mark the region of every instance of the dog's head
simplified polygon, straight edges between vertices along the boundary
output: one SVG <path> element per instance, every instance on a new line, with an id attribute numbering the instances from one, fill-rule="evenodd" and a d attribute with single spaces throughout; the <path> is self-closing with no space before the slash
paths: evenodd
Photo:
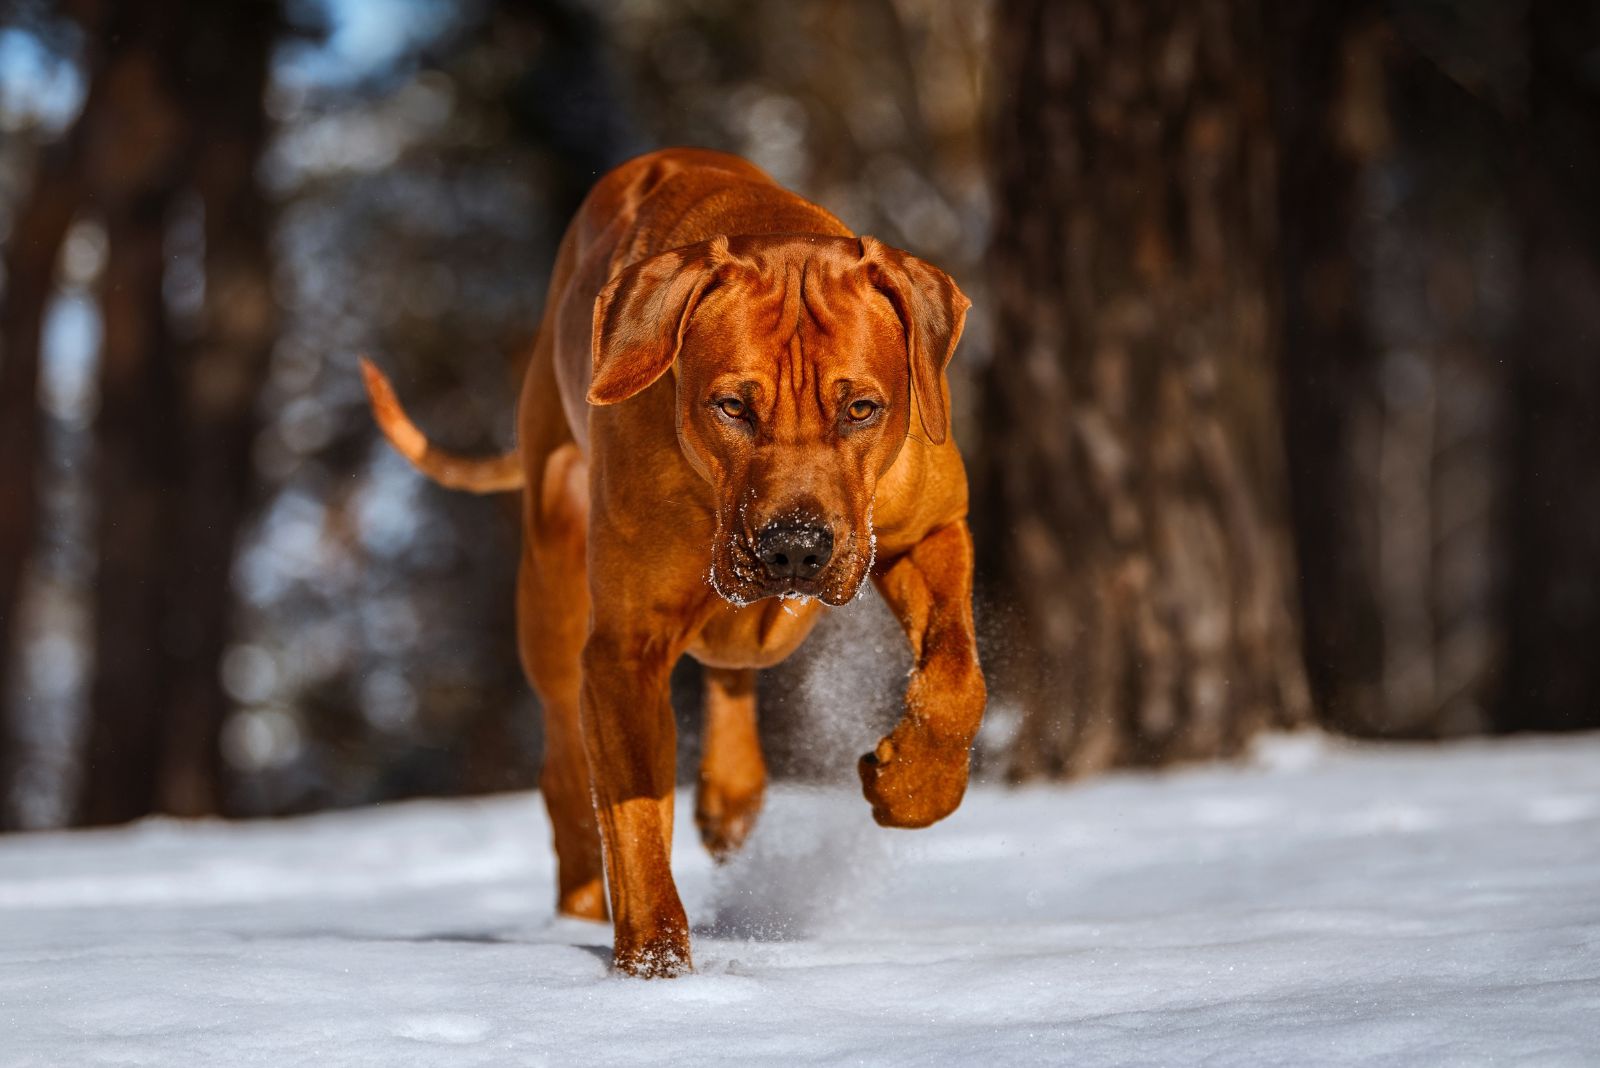
<path id="1" fill-rule="evenodd" d="M 590 404 L 605 405 L 626 401 L 672 370 L 676 385 L 678 439 L 689 464 L 716 489 L 718 527 L 708 575 L 717 592 L 737 605 L 772 595 L 814 596 L 836 606 L 852 599 L 871 568 L 875 545 L 871 512 L 876 489 L 909 435 L 942 444 L 949 430 L 944 370 L 955 348 L 970 303 L 944 271 L 871 239 L 781 235 L 714 239 L 646 259 L 624 270 L 603 289 L 595 303 Z"/>

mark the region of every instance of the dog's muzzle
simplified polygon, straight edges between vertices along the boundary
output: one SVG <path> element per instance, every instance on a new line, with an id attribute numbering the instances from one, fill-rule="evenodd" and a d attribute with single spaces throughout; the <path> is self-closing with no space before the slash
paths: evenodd
<path id="1" fill-rule="evenodd" d="M 711 586 L 725 600 L 739 608 L 767 597 L 815 598 L 834 606 L 846 604 L 857 595 L 875 554 L 862 551 L 861 540 L 852 534 L 838 541 L 829 526 L 816 522 L 790 518 L 769 523 L 748 534 L 734 534 L 715 548 L 708 578 Z"/>

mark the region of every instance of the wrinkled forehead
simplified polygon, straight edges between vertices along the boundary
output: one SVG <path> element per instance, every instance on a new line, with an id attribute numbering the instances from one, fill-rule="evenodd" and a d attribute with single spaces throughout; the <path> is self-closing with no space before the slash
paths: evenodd
<path id="1" fill-rule="evenodd" d="M 883 378 L 906 374 L 906 349 L 902 327 L 888 298 L 868 283 L 864 273 L 827 255 L 762 258 L 754 266 L 737 269 L 706 295 L 690 319 L 685 347 L 713 357 L 716 371 L 763 373 L 799 358 L 812 365 L 825 365 L 833 377 L 871 376 Z"/>

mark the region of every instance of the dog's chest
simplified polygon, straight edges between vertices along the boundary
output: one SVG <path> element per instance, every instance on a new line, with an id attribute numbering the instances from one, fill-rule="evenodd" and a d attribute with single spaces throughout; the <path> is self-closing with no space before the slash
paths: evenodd
<path id="1" fill-rule="evenodd" d="M 824 608 L 821 602 L 768 598 L 740 608 L 728 606 L 713 616 L 687 651 L 690 655 L 707 666 L 729 668 L 766 668 L 781 662 L 800 645 L 815 625 Z"/>

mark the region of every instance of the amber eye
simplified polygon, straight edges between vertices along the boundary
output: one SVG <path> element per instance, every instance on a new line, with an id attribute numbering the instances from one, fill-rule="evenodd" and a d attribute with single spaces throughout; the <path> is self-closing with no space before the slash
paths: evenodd
<path id="1" fill-rule="evenodd" d="M 861 399 L 850 404 L 847 410 L 849 418 L 857 422 L 861 422 L 871 418 L 878 410 L 880 406 L 876 402 L 866 399 Z"/>
<path id="2" fill-rule="evenodd" d="M 718 402 L 717 406 L 724 415 L 734 419 L 745 419 L 747 411 L 747 407 L 741 399 L 729 397 Z"/>

